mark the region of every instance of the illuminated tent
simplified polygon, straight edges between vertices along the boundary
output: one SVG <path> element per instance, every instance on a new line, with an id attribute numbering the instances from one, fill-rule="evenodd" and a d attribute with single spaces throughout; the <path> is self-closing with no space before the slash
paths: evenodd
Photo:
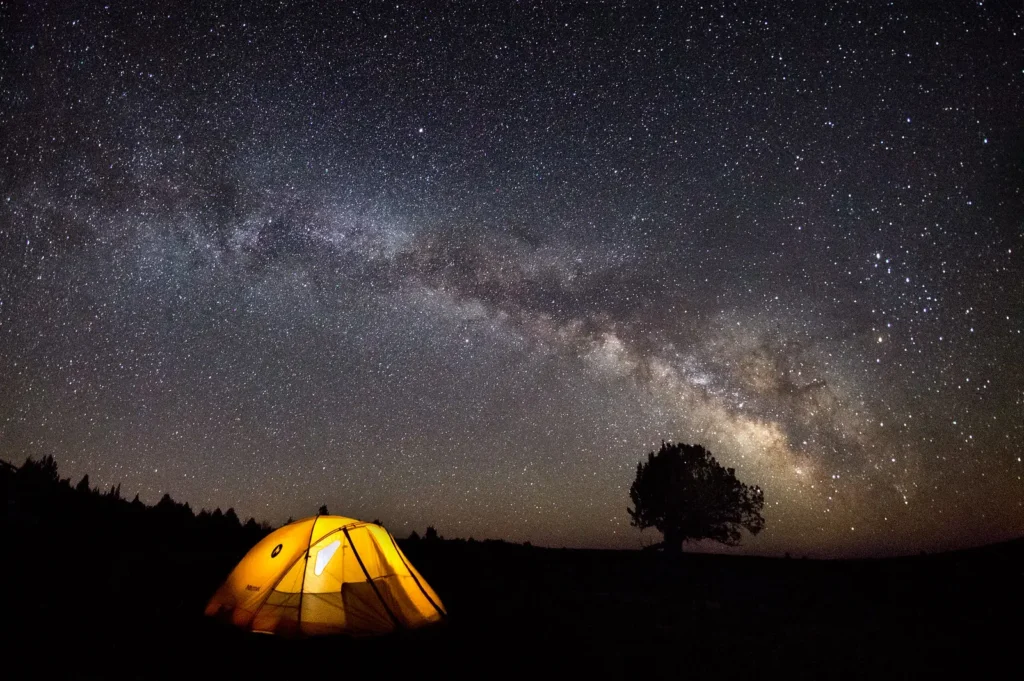
<path id="1" fill-rule="evenodd" d="M 286 635 L 348 634 L 358 636 L 375 635 L 437 623 L 447 615 L 438 596 L 409 562 L 392 537 L 383 527 L 349 518 L 324 515 L 297 521 L 274 531 L 253 547 L 238 564 L 207 605 L 206 614 L 219 617 L 248 630 Z"/>

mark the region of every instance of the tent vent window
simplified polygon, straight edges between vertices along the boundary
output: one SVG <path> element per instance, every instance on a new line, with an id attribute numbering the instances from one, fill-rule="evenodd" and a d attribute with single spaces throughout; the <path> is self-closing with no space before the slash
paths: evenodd
<path id="1" fill-rule="evenodd" d="M 336 540 L 325 547 L 318 552 L 315 565 L 314 572 L 316 576 L 320 576 L 323 572 L 337 550 L 341 544 L 340 540 Z"/>

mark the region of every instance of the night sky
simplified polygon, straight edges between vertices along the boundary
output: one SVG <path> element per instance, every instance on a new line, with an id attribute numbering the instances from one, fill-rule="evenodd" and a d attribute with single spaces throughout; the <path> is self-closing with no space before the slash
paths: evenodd
<path id="1" fill-rule="evenodd" d="M 15 463 L 53 453 L 64 475 L 156 502 L 165 492 L 197 509 L 217 506 L 278 523 L 328 504 L 333 513 L 383 521 L 398 536 L 433 523 L 444 536 L 501 538 L 549 546 L 638 548 L 661 537 L 631 528 L 626 508 L 637 461 L 665 440 L 704 444 L 745 482 L 764 488 L 767 528 L 740 551 L 817 556 L 887 555 L 979 544 L 1024 535 L 1024 12 L 1018 2 L 685 3 L 685 10 L 641 3 L 175 2 L 60 2 L 0 2 L 0 457 Z"/>

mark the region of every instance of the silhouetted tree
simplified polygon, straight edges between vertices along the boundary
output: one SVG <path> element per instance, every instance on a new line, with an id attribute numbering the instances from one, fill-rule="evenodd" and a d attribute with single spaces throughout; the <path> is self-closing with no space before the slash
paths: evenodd
<path id="1" fill-rule="evenodd" d="M 328 508 L 326 504 L 322 505 L 321 505 L 318 511 L 318 515 L 328 515 L 330 514 Z"/>
<path id="2" fill-rule="evenodd" d="M 19 470 L 19 476 L 25 482 L 32 486 L 56 485 L 60 481 L 56 462 L 52 455 L 47 455 L 37 462 L 29 456 Z"/>
<path id="3" fill-rule="evenodd" d="M 407 541 L 412 542 L 417 542 L 421 539 L 419 534 L 414 530 L 413 530 L 409 536 L 407 540 Z"/>
<path id="4" fill-rule="evenodd" d="M 136 493 L 131 503 L 122 497 L 120 483 L 103 493 L 90 485 L 90 476 L 86 473 L 77 485 L 59 477 L 55 460 L 49 456 L 40 461 L 29 459 L 20 469 L 0 460 L 0 508 L 6 511 L 4 519 L 7 523 L 32 528 L 31 536 L 48 536 L 61 532 L 82 542 L 76 549 L 91 552 L 97 547 L 111 545 L 142 551 L 150 550 L 147 537 L 158 536 L 161 549 L 190 550 L 211 547 L 227 547 L 235 551 L 251 546 L 272 529 L 269 525 L 251 519 L 242 527 L 233 509 L 224 514 L 218 508 L 213 514 L 203 510 L 197 517 L 189 504 L 176 502 L 169 494 L 164 494 L 155 506 L 146 506 Z M 151 526 L 155 532 L 142 531 Z"/>
<path id="5" fill-rule="evenodd" d="M 383 525 L 383 524 L 380 520 L 375 518 L 372 522 L 372 524 L 379 525 Z"/>
<path id="6" fill-rule="evenodd" d="M 737 545 L 740 541 L 740 530 L 745 529 L 755 535 L 763 529 L 765 521 L 761 513 L 763 506 L 763 493 L 758 486 L 748 487 L 736 478 L 734 469 L 722 467 L 703 446 L 663 443 L 659 452 L 649 452 L 647 461 L 638 463 L 636 477 L 630 489 L 630 496 L 635 508 L 626 508 L 632 519 L 631 524 L 640 529 L 655 527 L 663 534 L 664 540 L 661 545 L 666 552 L 680 553 L 684 541 L 710 539 L 729 545 Z"/>
<path id="7" fill-rule="evenodd" d="M 437 542 L 440 538 L 436 530 L 433 526 L 428 526 L 425 531 L 424 540 L 430 542 Z"/>

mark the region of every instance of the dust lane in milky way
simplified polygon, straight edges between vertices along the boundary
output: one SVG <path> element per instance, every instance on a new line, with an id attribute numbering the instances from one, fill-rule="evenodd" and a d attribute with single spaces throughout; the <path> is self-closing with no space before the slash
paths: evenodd
<path id="1" fill-rule="evenodd" d="M 902 553 L 983 543 L 1024 534 L 1022 200 L 1022 14 L 1003 2 L 947 7 L 779 7 L 775 4 L 671 9 L 609 3 L 587 8 L 551 3 L 499 8 L 299 5 L 173 7 L 158 3 L 80 7 L 46 3 L 12 11 L 1 40 L 11 74 L 1 82 L 0 458 L 55 455 L 64 475 L 137 491 L 150 503 L 166 492 L 197 507 L 221 506 L 278 523 L 324 504 L 353 517 L 380 518 L 398 534 L 433 523 L 446 536 L 499 537 L 536 544 L 633 548 L 657 538 L 629 527 L 627 492 L 638 460 L 664 440 L 703 443 L 744 481 L 765 488 L 767 529 L 740 550 L 825 556 Z"/>

